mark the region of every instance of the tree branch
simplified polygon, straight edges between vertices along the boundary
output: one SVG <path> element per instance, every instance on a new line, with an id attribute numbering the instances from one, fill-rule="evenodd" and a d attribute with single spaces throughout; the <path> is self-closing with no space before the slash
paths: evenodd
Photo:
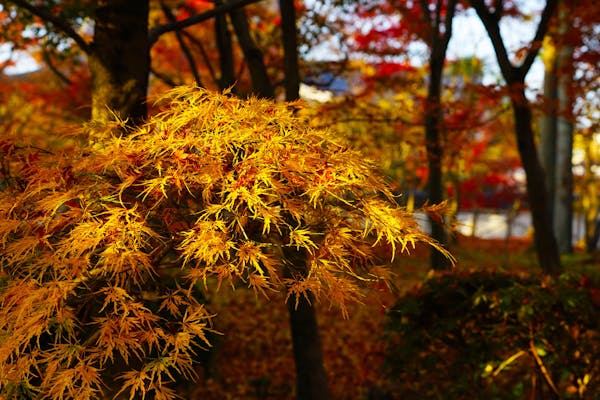
<path id="1" fill-rule="evenodd" d="M 501 14 L 502 1 L 496 1 L 496 8 L 492 14 L 485 5 L 483 0 L 471 0 L 470 3 L 477 13 L 485 27 L 492 42 L 497 58 L 499 65 L 505 80 L 510 84 L 517 82 L 523 82 L 541 47 L 544 37 L 548 31 L 551 18 L 558 4 L 558 0 L 547 0 L 546 5 L 542 13 L 541 19 L 536 32 L 529 49 L 522 64 L 518 67 L 514 66 L 510 61 L 506 48 L 503 42 L 499 27 L 499 18 Z"/>
<path id="2" fill-rule="evenodd" d="M 431 27 L 431 18 L 430 14 L 427 0 L 420 0 L 420 6 L 422 10 L 425 21 L 429 27 L 430 25 Z"/>
<path id="3" fill-rule="evenodd" d="M 153 28 L 149 32 L 149 45 L 151 48 L 161 35 L 171 31 L 180 30 L 212 18 L 217 15 L 229 12 L 243 7 L 250 4 L 258 2 L 263 0 L 240 0 L 235 2 L 227 3 L 200 14 L 195 15 L 183 20 L 159 25 Z M 22 1 L 20 0 L 9 0 L 12 1 Z"/>
<path id="4" fill-rule="evenodd" d="M 183 38 L 180 30 L 175 30 L 175 32 L 179 45 L 185 56 L 188 61 L 191 71 L 194 77 L 195 82 L 198 87 L 203 87 L 202 83 L 194 58 L 186 44 Z M 163 12 L 167 18 L 171 22 L 176 22 L 176 18 L 168 7 L 161 1 L 161 7 Z"/>
<path id="5" fill-rule="evenodd" d="M 218 79 L 216 75 L 215 71 L 210 61 L 208 54 L 200 40 L 199 40 L 194 36 L 185 30 L 181 32 L 192 44 L 196 46 L 200 53 L 208 70 L 210 75 L 213 82 L 218 85 Z"/>
<path id="6" fill-rule="evenodd" d="M 483 0 L 470 0 L 471 5 L 475 10 L 483 24 L 486 30 L 494 48 L 500 69 L 504 78 L 507 82 L 508 85 L 514 83 L 517 79 L 515 67 L 511 63 L 505 46 L 501 34 L 499 26 L 499 22 L 496 16 L 500 10 L 495 9 L 493 15 L 488 9 Z"/>
<path id="7" fill-rule="evenodd" d="M 445 17 L 444 24 L 444 28 L 443 43 L 445 48 L 447 48 L 452 35 L 452 24 L 456 9 L 456 5 L 457 1 L 455 0 L 449 0 L 447 6 L 447 11 Z"/>
<path id="8" fill-rule="evenodd" d="M 536 33 L 531 43 L 531 46 L 523 62 L 519 68 L 519 74 L 526 75 L 534 61 L 542 45 L 543 40 L 548 31 L 551 19 L 558 4 L 558 0 L 548 0 L 542 13 L 540 22 L 539 22 Z"/>
<path id="9" fill-rule="evenodd" d="M 83 37 L 79 35 L 67 21 L 56 16 L 44 9 L 33 5 L 24 0 L 6 0 L 12 3 L 19 7 L 24 9 L 37 16 L 43 20 L 50 23 L 70 38 L 74 40 L 81 50 L 88 55 L 91 51 L 89 44 L 85 41 Z"/>
<path id="10" fill-rule="evenodd" d="M 53 72 L 60 80 L 61 81 L 68 86 L 72 84 L 72 81 L 55 66 L 52 61 L 51 56 L 48 51 L 46 47 L 42 47 L 42 56 L 45 63 L 47 65 L 51 72 Z"/>
<path id="11" fill-rule="evenodd" d="M 441 0 L 437 0 L 436 5 L 436 7 L 434 15 L 435 16 L 433 28 L 436 36 L 437 34 L 438 38 L 440 33 L 441 19 L 442 9 L 443 5 L 443 1 Z"/>
<path id="12" fill-rule="evenodd" d="M 168 85 L 168 86 L 173 87 L 179 86 L 179 84 L 177 83 L 167 75 L 163 73 L 158 71 L 152 67 L 150 67 L 150 72 L 163 82 Z"/>

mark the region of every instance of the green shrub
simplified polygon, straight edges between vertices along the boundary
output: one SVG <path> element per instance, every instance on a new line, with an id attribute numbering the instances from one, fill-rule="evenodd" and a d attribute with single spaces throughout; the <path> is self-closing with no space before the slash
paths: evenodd
<path id="1" fill-rule="evenodd" d="M 599 355 L 600 310 L 592 299 L 592 293 L 598 289 L 590 287 L 589 279 L 563 275 L 557 281 L 488 272 L 477 272 L 433 277 L 401 299 L 388 315 L 387 336 L 387 372 L 394 398 L 411 399 L 484 399 L 555 398 L 558 394 L 563 398 L 600 399 L 600 359 Z"/>

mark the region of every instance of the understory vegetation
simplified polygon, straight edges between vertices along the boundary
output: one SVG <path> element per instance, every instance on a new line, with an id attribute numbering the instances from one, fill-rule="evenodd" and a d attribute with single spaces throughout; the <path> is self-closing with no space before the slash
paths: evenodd
<path id="1" fill-rule="evenodd" d="M 318 305 L 319 323 L 332 398 L 381 400 L 396 399 L 543 399 L 556 397 L 548 382 L 548 376 L 563 399 L 598 399 L 600 319 L 600 275 L 597 270 L 600 255 L 576 254 L 564 260 L 568 273 L 555 281 L 544 278 L 535 269 L 535 258 L 530 240 L 487 240 L 459 236 L 454 252 L 459 260 L 455 273 L 428 273 L 428 251 L 424 246 L 396 261 L 391 289 L 375 284 L 365 290 L 360 303 L 349 306 L 349 319 L 340 318 L 339 312 L 322 303 Z M 293 374 L 286 309 L 279 301 L 268 302 L 242 287 L 237 293 L 221 291 L 210 296 L 210 308 L 220 315 L 216 322 L 220 330 L 230 332 L 217 340 L 208 373 L 200 367 L 201 382 L 190 389 L 190 399 L 293 399 Z M 506 251 L 512 253 L 508 266 L 504 257 Z"/>

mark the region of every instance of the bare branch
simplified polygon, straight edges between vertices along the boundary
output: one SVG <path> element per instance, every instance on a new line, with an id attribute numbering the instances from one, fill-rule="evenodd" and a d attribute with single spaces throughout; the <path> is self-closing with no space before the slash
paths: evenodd
<path id="1" fill-rule="evenodd" d="M 510 61 L 507 50 L 504 44 L 499 27 L 499 22 L 497 18 L 498 10 L 491 13 L 483 0 L 470 0 L 471 5 L 475 10 L 485 27 L 494 48 L 500 69 L 504 78 L 507 82 L 509 84 L 515 83 L 517 79 L 515 68 Z"/>
<path id="2" fill-rule="evenodd" d="M 431 16 L 430 15 L 428 2 L 425 0 L 420 0 L 420 5 L 426 23 L 428 27 L 432 26 Z"/>
<path id="3" fill-rule="evenodd" d="M 208 54 L 201 41 L 194 36 L 190 33 L 184 30 L 182 33 L 190 42 L 196 46 L 200 53 L 208 70 L 212 80 L 216 84 L 218 84 L 218 79 L 216 75 L 215 71 L 210 61 Z"/>
<path id="4" fill-rule="evenodd" d="M 558 5 L 558 0 L 548 0 L 541 16 L 541 19 L 538 25 L 536 33 L 532 41 L 531 46 L 523 62 L 519 68 L 519 73 L 525 76 L 531 67 L 542 45 L 543 40 L 547 33 L 549 28 L 549 23 Z"/>
<path id="5" fill-rule="evenodd" d="M 250 4 L 259 2 L 263 0 L 242 0 L 235 2 L 227 3 L 200 14 L 195 15 L 183 20 L 159 25 L 151 29 L 149 33 L 149 45 L 151 48 L 161 35 L 171 31 L 180 30 L 204 21 L 213 18 L 217 15 L 229 12 L 243 7 Z M 20 0 L 10 0 L 13 1 L 22 1 Z"/>
<path id="6" fill-rule="evenodd" d="M 452 24 L 456 9 L 456 5 L 457 1 L 455 0 L 449 0 L 447 6 L 447 11 L 445 16 L 444 25 L 443 44 L 446 49 L 447 47 L 452 35 Z M 439 9 L 437 13 L 442 13 Z"/>
<path id="7" fill-rule="evenodd" d="M 44 9 L 33 5 L 24 0 L 6 0 L 12 3 L 18 7 L 22 8 L 39 17 L 43 20 L 55 26 L 56 28 L 75 41 L 82 51 L 88 54 L 92 51 L 88 43 L 74 29 L 67 21 L 56 16 Z"/>
<path id="8" fill-rule="evenodd" d="M 184 54 L 187 60 L 194 78 L 195 82 L 197 86 L 202 87 L 202 83 L 196 64 L 195 60 L 189 49 L 186 44 L 182 36 L 181 30 L 174 30 L 180 47 Z M 170 22 L 176 22 L 176 18 L 168 7 L 161 1 L 161 7 L 163 12 Z"/>
<path id="9" fill-rule="evenodd" d="M 168 86 L 173 87 L 179 86 L 179 84 L 175 82 L 172 78 L 167 75 L 163 73 L 158 71 L 152 67 L 150 67 L 150 72 L 163 82 L 168 85 Z"/>
<path id="10" fill-rule="evenodd" d="M 53 72 L 60 80 L 62 82 L 68 86 L 72 84 L 72 81 L 55 66 L 51 58 L 51 56 L 47 48 L 43 46 L 42 51 L 42 56 L 45 63 L 47 65 L 51 72 Z"/>
<path id="11" fill-rule="evenodd" d="M 557 7 L 558 0 L 548 0 L 544 9 L 533 40 L 522 64 L 518 68 L 511 63 L 499 29 L 499 17 L 501 14 L 502 1 L 496 1 L 496 8 L 492 14 L 488 9 L 483 0 L 471 0 L 470 2 L 480 18 L 487 31 L 494 48 L 500 68 L 504 77 L 508 84 L 519 82 L 523 82 L 541 47 L 544 38 L 549 28 L 549 23 L 554 12 Z"/>

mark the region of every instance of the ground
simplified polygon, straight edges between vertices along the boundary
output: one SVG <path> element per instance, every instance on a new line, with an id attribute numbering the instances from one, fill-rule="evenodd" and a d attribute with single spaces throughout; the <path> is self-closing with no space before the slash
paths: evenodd
<path id="1" fill-rule="evenodd" d="M 223 333 L 215 342 L 215 353 L 211 363 L 211 372 L 200 371 L 200 379 L 192 388 L 189 398 L 209 400 L 243 399 L 293 399 L 294 371 L 287 309 L 282 295 L 275 293 L 267 300 L 242 287 L 233 291 L 226 286 L 210 296 L 210 309 L 215 312 L 215 329 Z M 414 253 L 397 261 L 395 267 L 396 276 L 392 291 L 384 285 L 376 285 L 366 288 L 362 303 L 350 306 L 348 319 L 344 319 L 340 311 L 325 304 L 317 304 L 322 345 L 329 379 L 331 398 L 336 400 L 372 398 L 384 384 L 381 372 L 384 361 L 384 331 L 385 313 L 405 291 L 415 286 L 427 276 L 428 249 L 417 249 Z M 454 246 L 458 262 L 456 268 L 462 270 L 508 270 L 524 274 L 537 273 L 534 251 L 530 240 L 483 240 L 460 236 Z M 566 260 L 566 264 L 577 264 L 581 270 L 597 268 L 599 258 L 577 253 Z"/>

